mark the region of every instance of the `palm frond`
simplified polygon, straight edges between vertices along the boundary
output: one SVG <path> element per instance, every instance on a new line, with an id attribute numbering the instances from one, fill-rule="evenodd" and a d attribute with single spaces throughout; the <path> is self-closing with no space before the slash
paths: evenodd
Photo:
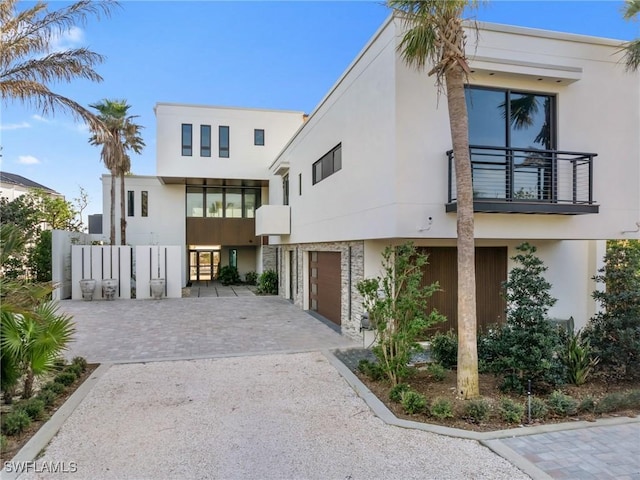
<path id="1" fill-rule="evenodd" d="M 632 20 L 636 15 L 640 14 L 640 0 L 626 0 L 626 1 L 622 8 L 623 12 L 623 18 L 626 20 Z"/>
<path id="2" fill-rule="evenodd" d="M 628 72 L 634 72 L 640 69 L 640 39 L 636 39 L 636 40 L 628 42 L 624 47 L 624 53 L 623 62 L 625 63 L 625 67 Z"/>

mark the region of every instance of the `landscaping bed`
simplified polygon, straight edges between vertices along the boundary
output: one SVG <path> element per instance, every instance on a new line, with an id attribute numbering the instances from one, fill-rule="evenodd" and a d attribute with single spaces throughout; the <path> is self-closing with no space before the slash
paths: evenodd
<path id="1" fill-rule="evenodd" d="M 4 462 L 12 459 L 19 451 L 82 384 L 95 370 L 100 365 L 96 364 L 81 364 L 85 367 L 73 381 L 66 375 L 59 376 L 69 366 L 61 367 L 59 371 L 54 371 L 38 379 L 38 383 L 35 394 L 29 401 L 36 399 L 43 399 L 43 390 L 60 391 L 59 393 L 53 393 L 47 401 L 51 403 L 45 406 L 41 413 L 33 415 L 37 418 L 30 418 L 29 424 L 18 433 L 9 435 L 7 429 L 7 420 L 16 409 L 25 409 L 25 401 L 20 399 L 20 396 L 15 396 L 12 404 L 3 404 L 0 408 L 2 415 L 2 432 L 4 440 L 0 453 L 0 461 Z M 52 387 L 53 383 L 62 387 Z M 75 362 L 81 361 L 74 359 Z"/>

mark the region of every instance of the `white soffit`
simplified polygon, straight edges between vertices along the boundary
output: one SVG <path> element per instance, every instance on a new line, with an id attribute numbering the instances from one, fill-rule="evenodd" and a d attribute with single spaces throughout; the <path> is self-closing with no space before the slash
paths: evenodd
<path id="1" fill-rule="evenodd" d="M 470 67 L 472 74 L 477 73 L 486 74 L 498 77 L 509 76 L 525 77 L 541 81 L 545 80 L 563 84 L 569 84 L 580 80 L 582 76 L 582 68 L 538 63 L 517 60 L 489 57 L 477 56 L 470 59 Z"/>

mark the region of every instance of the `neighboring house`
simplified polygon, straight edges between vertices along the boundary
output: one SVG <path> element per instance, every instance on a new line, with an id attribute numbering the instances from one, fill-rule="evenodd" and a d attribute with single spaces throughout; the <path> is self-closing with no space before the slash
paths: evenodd
<path id="1" fill-rule="evenodd" d="M 54 197 L 62 197 L 62 195 L 50 188 L 19 175 L 7 172 L 0 171 L 0 197 L 8 198 L 8 201 L 13 201 L 18 197 L 25 194 L 34 189 L 38 189 Z"/>
<path id="2" fill-rule="evenodd" d="M 440 281 L 441 289 L 431 303 L 450 319 L 443 328 L 456 328 L 456 190 L 450 156 L 451 144 L 446 98 L 439 96 L 432 77 L 406 67 L 397 49 L 402 32 L 392 19 L 387 20 L 307 119 L 302 113 L 166 104 L 157 104 L 157 176 L 126 178 L 129 243 L 179 245 L 183 250 L 183 282 L 213 279 L 222 265 L 236 265 L 241 273 L 277 268 L 281 296 L 336 323 L 347 336 L 358 337 L 362 308 L 356 282 L 379 274 L 383 247 L 411 240 L 430 256 L 424 282 Z M 500 25 L 480 24 L 478 47 L 469 40 L 472 75 L 467 89 L 476 209 L 478 319 L 481 327 L 503 320 L 505 305 L 500 294 L 518 244 L 526 240 L 534 244 L 549 269 L 546 274 L 559 301 L 550 313 L 555 318 L 572 318 L 581 327 L 597 308 L 590 294 L 596 287 L 591 278 L 601 264 L 605 238 L 639 238 L 635 223 L 640 220 L 640 75 L 625 73 L 620 61 L 618 41 Z M 104 176 L 103 232 L 109 232 L 109 176 Z"/>
<path id="3" fill-rule="evenodd" d="M 263 239 L 255 233 L 255 211 L 268 197 L 269 165 L 304 121 L 304 113 L 298 112 L 158 103 L 155 108 L 157 123 L 157 161 L 156 176 L 129 176 L 125 178 L 127 225 L 127 241 L 132 245 L 178 245 L 182 248 L 183 284 L 195 281 L 207 281 L 216 278 L 221 267 L 234 264 L 242 275 L 252 271 L 262 271 L 263 262 L 270 262 L 275 269 L 275 249 L 263 243 Z M 109 231 L 110 175 L 103 175 L 103 236 Z M 117 182 L 116 225 L 119 225 L 119 186 Z M 119 240 L 119 227 L 116 231 Z"/>
<path id="4" fill-rule="evenodd" d="M 591 278 L 601 264 L 605 239 L 638 237 L 636 224 L 640 219 L 640 75 L 626 73 L 620 59 L 618 41 L 500 25 L 480 24 L 477 48 L 472 38 L 468 43 L 471 72 L 467 94 L 474 183 L 478 321 L 481 328 L 504 319 L 505 304 L 500 294 L 518 244 L 526 240 L 536 245 L 558 301 L 549 314 L 557 318 L 574 318 L 577 327 L 583 326 L 597 308 L 590 294 L 596 287 Z M 270 184 L 270 197 L 257 212 L 257 234 L 269 236 L 269 245 L 277 245 L 280 294 L 304 309 L 314 311 L 334 322 L 347 336 L 358 336 L 362 307 L 356 284 L 361 279 L 380 275 L 381 252 L 385 246 L 411 240 L 430 255 L 424 282 L 439 281 L 442 291 L 435 294 L 431 303 L 449 318 L 443 329 L 457 328 L 456 239 L 456 191 L 450 151 L 451 143 L 446 97 L 439 96 L 433 77 L 406 67 L 397 49 L 402 33 L 394 20 L 386 21 L 269 168 L 276 177 Z"/>

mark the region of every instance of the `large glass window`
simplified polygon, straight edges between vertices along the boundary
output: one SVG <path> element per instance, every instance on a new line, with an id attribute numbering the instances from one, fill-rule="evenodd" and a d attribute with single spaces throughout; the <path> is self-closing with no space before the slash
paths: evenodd
<path id="1" fill-rule="evenodd" d="M 225 193 L 225 218 L 242 218 L 242 189 L 227 189 Z"/>
<path id="2" fill-rule="evenodd" d="M 204 213 L 204 192 L 203 188 L 199 187 L 187 187 L 186 199 L 187 217 L 202 217 Z"/>
<path id="3" fill-rule="evenodd" d="M 182 132 L 181 136 L 182 138 L 181 142 L 182 146 L 182 156 L 192 156 L 192 124 L 182 124 Z"/>
<path id="4" fill-rule="evenodd" d="M 341 169 L 342 164 L 341 155 L 341 143 L 313 164 L 313 184 L 317 183 Z"/>
<path id="5" fill-rule="evenodd" d="M 255 211 L 258 206 L 258 194 L 257 190 L 252 190 L 248 189 L 244 191 L 244 213 L 243 218 L 255 218 Z"/>
<path id="6" fill-rule="evenodd" d="M 224 216 L 223 205 L 223 190 L 220 188 L 206 188 L 206 212 L 205 217 L 211 217 L 220 218 Z"/>
<path id="7" fill-rule="evenodd" d="M 200 157 L 211 157 L 211 125 L 200 125 Z"/>
<path id="8" fill-rule="evenodd" d="M 230 154 L 229 149 L 230 140 L 229 133 L 229 126 L 219 126 L 219 157 L 224 158 L 229 158 Z"/>

